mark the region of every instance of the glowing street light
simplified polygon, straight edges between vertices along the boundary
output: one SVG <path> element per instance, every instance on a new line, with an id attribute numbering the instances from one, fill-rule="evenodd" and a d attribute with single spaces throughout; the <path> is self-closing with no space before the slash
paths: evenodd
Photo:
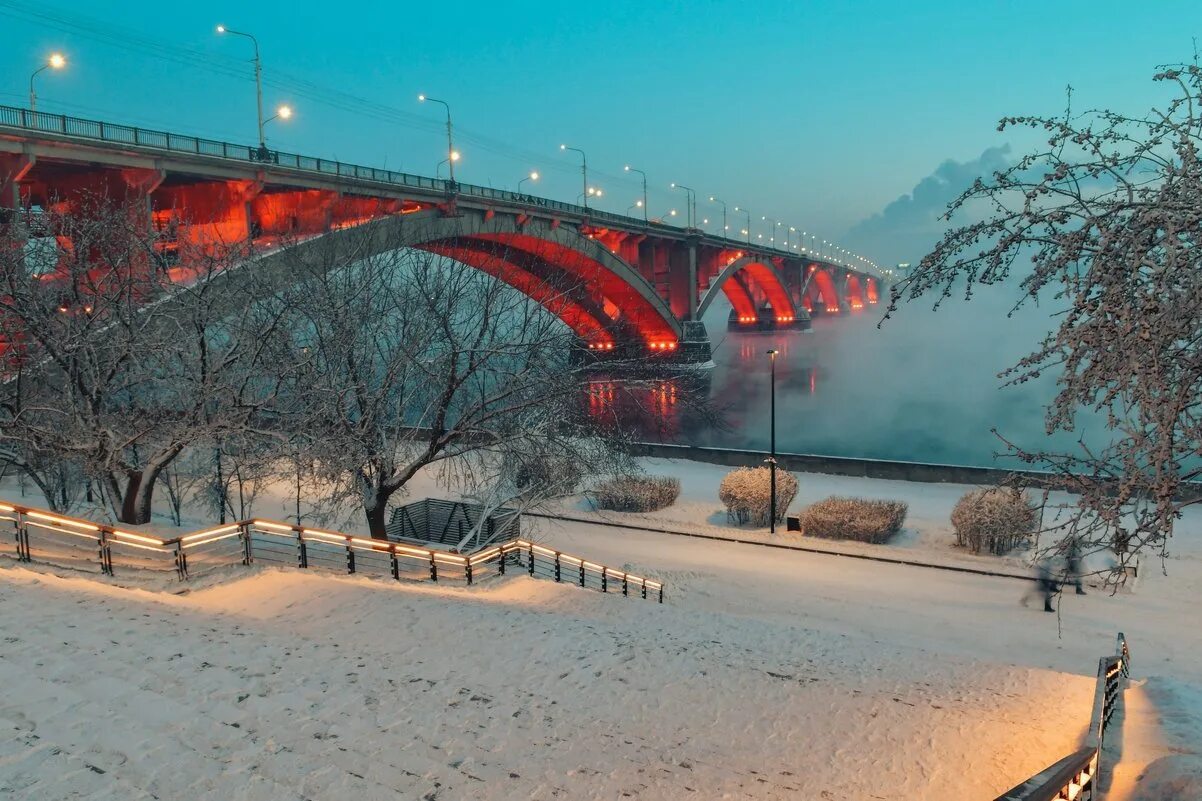
<path id="1" fill-rule="evenodd" d="M 437 164 L 436 171 L 436 178 L 441 176 L 441 167 L 444 165 L 449 165 L 449 169 L 452 175 L 453 173 L 453 164 L 460 160 L 460 153 L 457 151 L 451 151 L 448 159 L 444 159 Z M 450 178 L 451 183 L 454 183 L 454 179 Z"/>
<path id="2" fill-rule="evenodd" d="M 763 215 L 761 220 L 772 223 L 772 235 L 769 240 L 775 247 L 776 235 L 776 231 L 780 224 L 778 221 L 773 218 L 769 218 Z"/>
<path id="3" fill-rule="evenodd" d="M 686 191 L 686 208 L 687 226 L 691 229 L 696 227 L 695 194 L 695 190 L 687 186 L 673 182 L 670 186 L 675 189 L 680 189 Z"/>
<path id="4" fill-rule="evenodd" d="M 454 164 L 459 158 L 458 154 L 453 145 L 453 131 L 451 115 L 449 104 L 442 100 L 430 97 L 424 94 L 418 94 L 418 102 L 431 102 L 443 105 L 446 112 L 446 121 L 448 156 L 446 162 L 449 166 L 449 178 L 450 182 L 453 187 L 455 183 L 454 168 Z"/>
<path id="5" fill-rule="evenodd" d="M 47 69 L 60 70 L 66 66 L 66 61 L 65 56 L 58 52 L 55 52 L 50 55 L 46 63 L 41 66 L 30 75 L 30 108 L 31 112 L 36 112 L 36 102 L 35 79 L 38 74 Z"/>
<path id="6" fill-rule="evenodd" d="M 741 232 L 746 235 L 748 244 L 751 244 L 751 216 L 749 210 L 735 206 L 734 211 L 738 213 L 740 212 L 746 215 L 747 224 L 745 229 Z"/>
<path id="7" fill-rule="evenodd" d="M 626 165 L 623 171 L 630 172 L 634 172 L 640 174 L 642 181 L 642 199 L 641 206 L 644 212 L 644 220 L 647 221 L 647 177 L 644 171 L 631 167 L 630 165 Z"/>
<path id="8" fill-rule="evenodd" d="M 275 114 L 264 121 L 264 127 L 268 123 L 276 119 L 287 120 L 291 118 L 294 113 L 292 108 L 287 105 L 280 105 Z"/>
<path id="9" fill-rule="evenodd" d="M 646 208 L 645 204 L 643 200 L 636 200 L 633 204 L 628 207 L 626 211 L 629 216 L 630 211 L 634 209 L 639 208 L 644 210 L 644 218 L 646 221 Z"/>
<path id="10" fill-rule="evenodd" d="M 717 203 L 721 205 L 723 210 L 723 228 L 722 226 L 723 237 L 728 229 L 727 220 L 727 204 L 722 200 L 711 195 L 708 200 L 712 203 Z"/>
<path id="11" fill-rule="evenodd" d="M 264 123 L 262 96 L 261 61 L 258 41 L 253 35 L 231 29 L 219 24 L 216 28 L 217 34 L 229 34 L 250 39 L 254 48 L 254 55 L 253 59 L 256 85 L 257 119 L 260 148 L 265 150 Z"/>
<path id="12" fill-rule="evenodd" d="M 775 363 L 778 350 L 772 349 L 767 351 L 770 361 L 770 455 L 767 461 L 770 468 L 770 534 L 775 535 L 777 502 L 776 491 L 776 454 L 775 431 L 776 427 L 775 402 Z"/>
<path id="13" fill-rule="evenodd" d="M 587 200 L 589 193 L 587 174 L 587 157 L 585 153 L 582 149 L 567 146 L 566 144 L 560 144 L 560 151 L 572 151 L 580 154 L 582 161 L 582 185 L 583 191 L 582 195 L 584 207 L 587 211 L 588 207 Z"/>
<path id="14" fill-rule="evenodd" d="M 522 189 L 522 184 L 528 180 L 537 182 L 540 178 L 540 174 L 536 171 L 531 171 L 528 175 L 519 180 L 517 190 L 520 193 Z"/>

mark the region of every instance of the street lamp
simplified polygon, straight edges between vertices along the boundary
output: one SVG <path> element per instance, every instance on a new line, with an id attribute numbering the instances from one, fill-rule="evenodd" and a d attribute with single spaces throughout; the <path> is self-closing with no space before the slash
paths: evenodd
<path id="1" fill-rule="evenodd" d="M 770 358 L 770 455 L 767 461 L 770 468 L 770 534 L 775 535 L 777 501 L 776 484 L 776 461 L 775 420 L 775 364 L 778 350 L 772 349 L 767 351 Z"/>
<path id="2" fill-rule="evenodd" d="M 441 168 L 444 164 L 449 165 L 449 171 L 452 176 L 454 163 L 461 159 L 458 151 L 451 151 L 450 157 L 439 162 L 436 168 L 436 178 L 441 178 Z M 450 182 L 453 183 L 455 179 L 449 178 Z"/>
<path id="3" fill-rule="evenodd" d="M 583 199 L 584 207 L 587 211 L 588 207 L 587 199 L 589 193 L 588 189 L 587 168 L 587 157 L 584 151 L 578 148 L 570 147 L 565 144 L 560 144 L 561 151 L 566 151 L 570 150 L 579 153 L 582 159 L 582 183 L 583 191 L 582 195 Z"/>
<path id="4" fill-rule="evenodd" d="M 773 227 L 772 230 L 772 235 L 769 241 L 775 246 L 776 234 L 776 230 L 780 225 L 778 221 L 772 218 L 769 218 L 765 216 L 761 216 L 763 221 L 771 222 Z"/>
<path id="5" fill-rule="evenodd" d="M 293 116 L 293 109 L 287 105 L 280 105 L 274 115 L 264 120 L 264 127 L 268 123 L 276 119 L 287 120 Z"/>
<path id="6" fill-rule="evenodd" d="M 628 215 L 632 209 L 638 208 L 643 209 L 644 215 L 644 219 L 647 220 L 646 206 L 643 200 L 636 200 L 636 202 L 629 206 L 626 211 Z"/>
<path id="7" fill-rule="evenodd" d="M 670 210 L 656 218 L 653 218 L 653 222 L 654 221 L 664 224 L 664 217 L 675 217 L 678 213 L 676 209 L 670 209 Z"/>
<path id="8" fill-rule="evenodd" d="M 719 199 L 714 196 L 710 196 L 708 200 L 712 203 L 717 203 L 721 205 L 723 210 L 723 219 L 722 236 L 725 237 L 728 228 L 727 223 L 727 205 L 723 200 Z"/>
<path id="9" fill-rule="evenodd" d="M 746 215 L 747 225 L 743 232 L 746 234 L 748 244 L 751 244 L 751 218 L 749 210 L 737 206 L 733 208 L 735 212 L 740 212 Z"/>
<path id="10" fill-rule="evenodd" d="M 61 53 L 55 52 L 50 55 L 46 63 L 33 72 L 30 77 L 30 112 L 36 112 L 36 104 L 35 79 L 38 74 L 47 69 L 59 70 L 66 66 L 66 59 Z"/>
<path id="11" fill-rule="evenodd" d="M 688 227 L 692 229 L 696 227 L 695 189 L 676 183 L 671 183 L 671 188 L 684 190 L 686 193 L 686 214 Z"/>
<path id="12" fill-rule="evenodd" d="M 627 165 L 626 164 L 623 171 L 630 172 L 634 172 L 640 174 L 642 182 L 642 197 L 641 206 L 644 212 L 644 220 L 647 221 L 647 178 L 645 172 Z"/>
<path id="13" fill-rule="evenodd" d="M 527 176 L 519 180 L 517 190 L 520 194 L 522 187 L 523 183 L 528 180 L 537 182 L 540 178 L 540 174 L 536 171 L 531 171 Z"/>
<path id="14" fill-rule="evenodd" d="M 446 124 L 448 147 L 448 157 L 447 162 L 449 166 L 449 179 L 452 185 L 455 183 L 454 168 L 454 162 L 458 160 L 458 155 L 453 146 L 453 132 L 450 108 L 447 102 L 427 96 L 423 94 L 418 94 L 418 102 L 433 102 L 443 105 L 446 112 Z"/>
<path id="15" fill-rule="evenodd" d="M 786 235 L 786 250 L 791 248 L 796 250 L 796 246 L 792 245 L 791 241 L 791 237 L 792 233 L 798 230 L 793 226 L 789 226 Z"/>
<path id="16" fill-rule="evenodd" d="M 239 36 L 250 39 L 254 47 L 254 56 L 253 60 L 255 71 L 257 111 L 258 135 L 261 148 L 265 149 L 264 122 L 262 98 L 261 62 L 258 41 L 253 35 L 228 28 L 219 24 L 216 28 L 217 33 Z"/>

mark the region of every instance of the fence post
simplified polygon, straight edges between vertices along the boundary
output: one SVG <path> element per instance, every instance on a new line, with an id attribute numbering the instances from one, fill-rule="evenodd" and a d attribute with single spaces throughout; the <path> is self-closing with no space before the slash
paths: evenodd
<path id="1" fill-rule="evenodd" d="M 243 565 L 248 566 L 253 563 L 253 556 L 252 535 L 250 525 L 245 523 L 239 523 L 239 533 L 243 546 Z"/>
<path id="2" fill-rule="evenodd" d="M 347 537 L 346 544 L 347 567 L 349 575 L 355 573 L 355 559 L 351 541 L 351 538 Z"/>
<path id="3" fill-rule="evenodd" d="M 663 585 L 661 584 L 659 588 L 658 595 L 658 601 L 661 605 L 663 602 Z"/>
<path id="4" fill-rule="evenodd" d="M 298 544 L 298 567 L 303 568 L 308 568 L 307 553 L 307 547 L 305 541 L 304 543 L 302 532 L 298 531 L 296 533 Z"/>
<path id="5" fill-rule="evenodd" d="M 472 585 L 473 581 L 472 564 L 471 566 L 470 558 L 465 563 L 465 572 L 466 582 L 468 586 Z"/>
<path id="6" fill-rule="evenodd" d="M 647 593 L 646 580 L 644 579 L 641 583 L 641 597 L 646 600 L 647 597 Z"/>
<path id="7" fill-rule="evenodd" d="M 622 587 L 622 593 L 624 596 L 628 596 L 628 575 L 623 572 Z"/>
<path id="8" fill-rule="evenodd" d="M 528 572 L 531 577 L 533 577 L 535 573 L 534 558 L 534 547 L 532 543 L 529 547 L 528 560 Z"/>
<path id="9" fill-rule="evenodd" d="M 437 567 L 434 555 L 432 551 L 429 554 L 430 575 L 431 581 L 438 581 Z"/>
<path id="10" fill-rule="evenodd" d="M 112 576 L 113 572 L 111 554 L 111 550 L 108 541 L 107 533 L 103 527 L 98 531 L 99 541 L 99 555 L 101 563 L 102 573 Z"/>
<path id="11" fill-rule="evenodd" d="M 175 548 L 175 559 L 177 572 L 179 580 L 186 580 L 187 576 L 186 555 L 183 549 L 181 541 L 177 541 Z"/>
<path id="12" fill-rule="evenodd" d="M 579 571 L 579 580 L 581 588 L 585 587 L 585 568 L 584 563 L 585 562 L 581 561 Z"/>
<path id="13" fill-rule="evenodd" d="M 392 576 L 396 580 L 400 580 L 398 559 L 396 553 L 395 544 L 390 547 L 390 564 Z"/>
<path id="14" fill-rule="evenodd" d="M 607 567 L 602 566 L 601 577 L 601 589 L 603 593 L 607 593 Z"/>
<path id="15" fill-rule="evenodd" d="M 499 554 L 499 559 L 498 570 L 500 575 L 504 575 L 506 567 L 506 553 L 503 546 Z"/>
<path id="16" fill-rule="evenodd" d="M 23 513 L 16 511 L 15 532 L 18 560 L 20 562 L 27 562 L 31 561 L 31 556 L 28 539 L 28 532 L 26 527 Z"/>
<path id="17" fill-rule="evenodd" d="M 561 581 L 561 563 L 560 554 L 557 550 L 555 553 L 554 566 L 554 579 L 557 583 Z"/>

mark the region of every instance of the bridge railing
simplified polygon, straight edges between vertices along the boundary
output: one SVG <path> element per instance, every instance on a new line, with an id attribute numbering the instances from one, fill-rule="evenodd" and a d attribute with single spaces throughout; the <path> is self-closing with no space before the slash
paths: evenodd
<path id="1" fill-rule="evenodd" d="M 626 228 L 667 229 L 683 234 L 687 229 L 527 194 L 295 154 L 287 152 L 69 116 L 0 105 L 0 126 L 171 152 L 265 164 L 278 167 L 386 185 L 420 189 L 442 194 L 497 200 L 541 210 L 557 211 L 594 221 L 611 222 Z M 772 246 L 757 245 L 710 234 L 700 234 L 703 241 L 727 249 L 769 252 L 796 258 L 802 254 Z M 810 254 L 806 257 L 822 263 L 827 262 Z"/>
<path id="2" fill-rule="evenodd" d="M 461 582 L 470 585 L 487 575 L 502 575 L 514 567 L 533 577 L 547 578 L 607 593 L 620 593 L 663 602 L 663 583 L 550 549 L 519 537 L 469 554 L 351 535 L 342 532 L 257 518 L 207 528 L 168 539 L 17 504 L 0 502 L 0 521 L 11 524 L 14 538 L 0 543 L 0 556 L 14 557 L 21 562 L 40 562 L 113 575 L 118 568 L 156 573 L 175 573 L 180 580 L 232 565 L 250 565 L 257 561 L 306 569 L 324 569 L 402 579 Z"/>
<path id="3" fill-rule="evenodd" d="M 1093 801 L 1100 796 L 1097 786 L 1102 765 L 1104 740 L 1111 720 L 1120 702 L 1124 679 L 1129 675 L 1130 654 L 1125 636 L 1120 632 L 1117 636 L 1115 655 L 1100 657 L 1089 728 L 1084 746 L 1076 752 L 1068 755 L 999 797 L 995 801 Z"/>

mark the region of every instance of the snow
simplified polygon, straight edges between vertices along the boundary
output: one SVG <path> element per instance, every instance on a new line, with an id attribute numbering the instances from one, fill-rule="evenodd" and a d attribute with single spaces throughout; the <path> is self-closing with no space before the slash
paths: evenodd
<path id="1" fill-rule="evenodd" d="M 1189 510 L 1163 574 L 1145 568 L 1134 591 L 1063 596 L 1058 616 L 1020 607 L 1021 581 L 559 521 L 535 521 L 533 535 L 571 553 L 667 582 L 666 604 L 660 605 L 512 575 L 469 588 L 402 583 L 283 569 L 236 568 L 184 585 L 163 577 L 136 587 L 29 567 L 0 568 L 0 731 L 0 794 L 21 798 L 195 798 L 199 799 L 468 798 L 989 798 L 1079 747 L 1088 717 L 1098 656 L 1111 650 L 1119 629 L 1131 640 L 1136 672 L 1160 711 L 1150 729 L 1148 781 L 1182 782 L 1182 767 L 1159 757 L 1195 754 L 1202 737 L 1202 641 L 1181 628 L 1202 589 L 1202 524 Z M 902 542 L 865 550 L 988 566 L 1006 562 L 951 550 L 946 515 L 965 487 L 802 475 L 798 506 L 831 493 L 897 498 L 912 504 Z M 725 468 L 683 463 L 652 463 L 648 469 L 682 476 L 682 501 L 648 519 L 747 536 L 718 518 L 717 483 Z M 283 492 L 262 498 L 255 514 L 282 518 L 291 504 Z M 431 478 L 422 476 L 412 496 L 442 495 Z"/>

